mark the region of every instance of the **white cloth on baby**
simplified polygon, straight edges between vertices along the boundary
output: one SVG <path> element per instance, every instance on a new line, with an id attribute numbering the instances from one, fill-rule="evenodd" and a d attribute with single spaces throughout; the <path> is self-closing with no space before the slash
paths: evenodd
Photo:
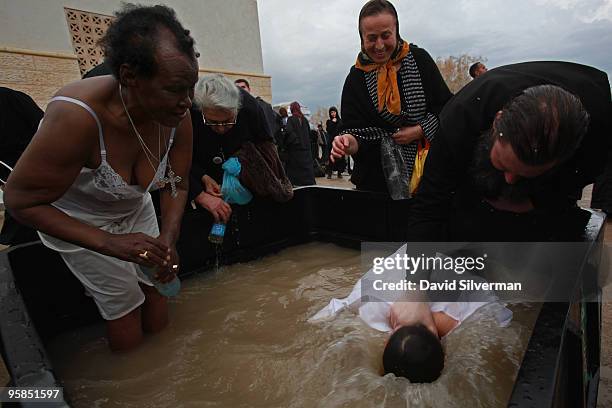
<path id="1" fill-rule="evenodd" d="M 369 298 L 362 299 L 361 282 L 365 277 L 372 278 L 374 273 L 371 268 L 361 279 L 357 281 L 349 295 L 342 299 L 333 298 L 327 305 L 308 320 L 313 321 L 332 317 L 343 309 L 353 310 L 367 324 L 374 329 L 385 332 L 390 332 L 389 318 L 390 308 L 394 302 L 389 299 L 382 300 Z M 458 322 L 458 326 L 481 307 L 490 304 L 494 304 L 494 313 L 498 324 L 502 327 L 509 325 L 512 319 L 512 311 L 505 307 L 493 292 L 482 291 L 462 291 L 455 302 L 430 302 L 430 308 L 432 312 L 443 312 Z M 391 281 L 396 282 L 405 278 L 405 269 L 391 269 L 385 271 L 385 281 Z M 430 276 L 430 281 L 442 282 L 449 277 L 448 272 L 440 271 L 433 271 Z M 395 259 L 398 254 L 402 256 L 406 253 L 407 246 L 405 244 L 387 258 Z M 485 282 L 484 278 L 469 275 L 470 280 Z M 461 278 L 466 279 L 469 277 L 465 273 Z M 398 291 L 398 300 L 402 293 Z"/>

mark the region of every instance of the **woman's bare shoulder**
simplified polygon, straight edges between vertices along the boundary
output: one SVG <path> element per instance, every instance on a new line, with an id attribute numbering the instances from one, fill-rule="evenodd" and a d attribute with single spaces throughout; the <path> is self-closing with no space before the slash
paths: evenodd
<path id="1" fill-rule="evenodd" d="M 110 75 L 102 76 L 84 79 L 72 82 L 59 89 L 54 96 L 62 96 L 77 99 L 92 107 L 103 105 L 112 95 L 118 85 L 116 80 Z"/>

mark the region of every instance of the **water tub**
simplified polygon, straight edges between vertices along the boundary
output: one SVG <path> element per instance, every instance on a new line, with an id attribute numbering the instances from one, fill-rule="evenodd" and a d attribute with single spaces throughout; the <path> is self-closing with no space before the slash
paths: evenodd
<path id="1" fill-rule="evenodd" d="M 324 241 L 359 249 L 361 241 L 400 241 L 404 231 L 408 202 L 393 202 L 378 194 L 322 187 L 296 188 L 294 200 L 285 204 L 257 201 L 245 207 L 236 208 L 222 251 L 218 252 L 207 241 L 211 216 L 202 211 L 188 211 L 185 216 L 178 248 L 181 255 L 181 278 L 208 270 L 219 261 L 226 264 L 248 261 L 293 245 L 314 241 Z M 56 376 L 45 350 L 46 342 L 60 332 L 101 320 L 92 300 L 84 295 L 82 288 L 65 266 L 58 254 L 46 248 L 38 241 L 10 248 L 0 253 L 0 344 L 3 357 L 11 378 L 11 386 L 28 387 L 61 386 L 61 379 Z M 601 308 L 600 296 L 586 303 L 580 295 L 596 286 L 605 219 L 601 213 L 591 212 L 583 239 L 590 243 L 575 285 L 576 302 L 546 303 L 542 306 L 521 365 L 508 406 L 595 406 L 599 379 Z"/>

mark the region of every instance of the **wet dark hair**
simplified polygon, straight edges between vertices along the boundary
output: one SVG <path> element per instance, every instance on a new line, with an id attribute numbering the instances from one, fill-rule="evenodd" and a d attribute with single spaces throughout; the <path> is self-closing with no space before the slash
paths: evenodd
<path id="1" fill-rule="evenodd" d="M 366 17 L 375 16 L 383 13 L 387 13 L 393 15 L 396 21 L 396 37 L 399 44 L 400 39 L 399 22 L 398 15 L 396 10 L 392 3 L 386 0 L 370 0 L 363 6 L 360 12 L 358 22 L 358 28 L 362 45 L 363 43 L 363 37 L 362 33 L 361 24 L 362 20 Z"/>
<path id="2" fill-rule="evenodd" d="M 427 383 L 435 381 L 440 375 L 444 366 L 444 354 L 440 340 L 430 331 L 424 325 L 416 325 L 412 326 L 403 326 L 393 333 L 388 342 L 384 350 L 383 357 L 384 374 L 392 373 L 399 377 L 404 377 L 408 379 L 413 383 Z"/>
<path id="3" fill-rule="evenodd" d="M 122 64 L 127 63 L 134 69 L 138 75 L 149 78 L 155 74 L 157 67 L 155 53 L 159 39 L 161 27 L 168 29 L 175 36 L 177 49 L 189 57 L 195 60 L 198 55 L 195 51 L 194 46 L 195 42 L 188 32 L 178 20 L 173 9 L 162 5 L 148 6 L 125 4 L 122 9 L 115 13 L 116 19 L 111 25 L 100 42 L 105 54 L 105 62 L 110 68 L 115 78 L 119 79 L 119 69 Z"/>
<path id="4" fill-rule="evenodd" d="M 578 97 L 560 87 L 552 85 L 540 85 L 525 89 L 521 94 L 513 99 L 503 108 L 501 116 L 494 121 L 495 132 L 494 136 L 503 142 L 508 142 L 519 160 L 528 165 L 541 165 L 553 162 L 561 163 L 573 155 L 587 131 L 589 123 L 589 116 Z"/>
<path id="5" fill-rule="evenodd" d="M 340 119 L 340 115 L 336 107 L 334 106 L 333 106 L 329 108 L 328 113 L 329 118 L 331 119 L 331 113 L 332 111 L 336 112 L 336 118 L 339 119 Z"/>
<path id="6" fill-rule="evenodd" d="M 234 80 L 234 84 L 243 83 L 245 83 L 248 88 L 250 89 L 250 85 L 247 79 L 241 78 Z"/>
<path id="7" fill-rule="evenodd" d="M 481 63 L 479 60 L 478 62 L 477 62 L 473 64 L 469 67 L 469 75 L 473 78 L 475 78 L 476 74 L 476 70 Z"/>

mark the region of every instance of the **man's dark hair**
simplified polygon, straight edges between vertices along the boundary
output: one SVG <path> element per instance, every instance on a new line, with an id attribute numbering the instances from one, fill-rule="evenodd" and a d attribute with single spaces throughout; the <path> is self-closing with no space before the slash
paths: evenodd
<path id="1" fill-rule="evenodd" d="M 119 69 L 122 64 L 127 63 L 141 76 L 150 78 L 155 74 L 157 66 L 155 58 L 155 53 L 160 33 L 160 28 L 166 28 L 174 35 L 178 50 L 195 60 L 197 55 L 194 49 L 194 40 L 178 20 L 173 9 L 162 5 L 148 6 L 143 6 L 131 4 L 125 4 L 122 9 L 115 13 L 116 19 L 111 25 L 100 42 L 105 54 L 105 61 L 110 68 L 115 78 L 119 79 Z"/>
<path id="2" fill-rule="evenodd" d="M 578 97 L 560 87 L 552 85 L 540 85 L 525 89 L 521 94 L 513 99 L 503 108 L 501 116 L 494 123 L 496 137 L 503 142 L 509 142 L 518 159 L 528 165 L 541 165 L 553 162 L 561 163 L 573 155 L 587 131 L 589 123 L 589 116 Z"/>
<path id="3" fill-rule="evenodd" d="M 358 26 L 360 37 L 363 44 L 363 37 L 362 33 L 361 24 L 362 20 L 366 17 L 375 16 L 383 13 L 387 13 L 393 15 L 396 21 L 396 37 L 398 41 L 400 40 L 399 23 L 398 15 L 396 10 L 392 3 L 386 0 L 370 0 L 363 6 L 360 12 L 358 22 Z"/>
<path id="4" fill-rule="evenodd" d="M 403 326 L 393 333 L 386 346 L 383 355 L 383 364 L 385 374 L 392 373 L 399 377 L 404 377 L 409 379 L 413 383 L 434 382 L 440 375 L 444 366 L 444 354 L 440 340 L 430 331 L 424 325 L 415 325 L 413 326 Z"/>
<path id="5" fill-rule="evenodd" d="M 479 60 L 478 62 L 476 62 L 469 67 L 469 75 L 473 78 L 477 77 L 476 76 L 476 71 L 481 63 Z"/>
<path id="6" fill-rule="evenodd" d="M 234 84 L 243 83 L 245 83 L 248 88 L 250 89 L 250 85 L 247 79 L 241 78 L 234 80 Z"/>

